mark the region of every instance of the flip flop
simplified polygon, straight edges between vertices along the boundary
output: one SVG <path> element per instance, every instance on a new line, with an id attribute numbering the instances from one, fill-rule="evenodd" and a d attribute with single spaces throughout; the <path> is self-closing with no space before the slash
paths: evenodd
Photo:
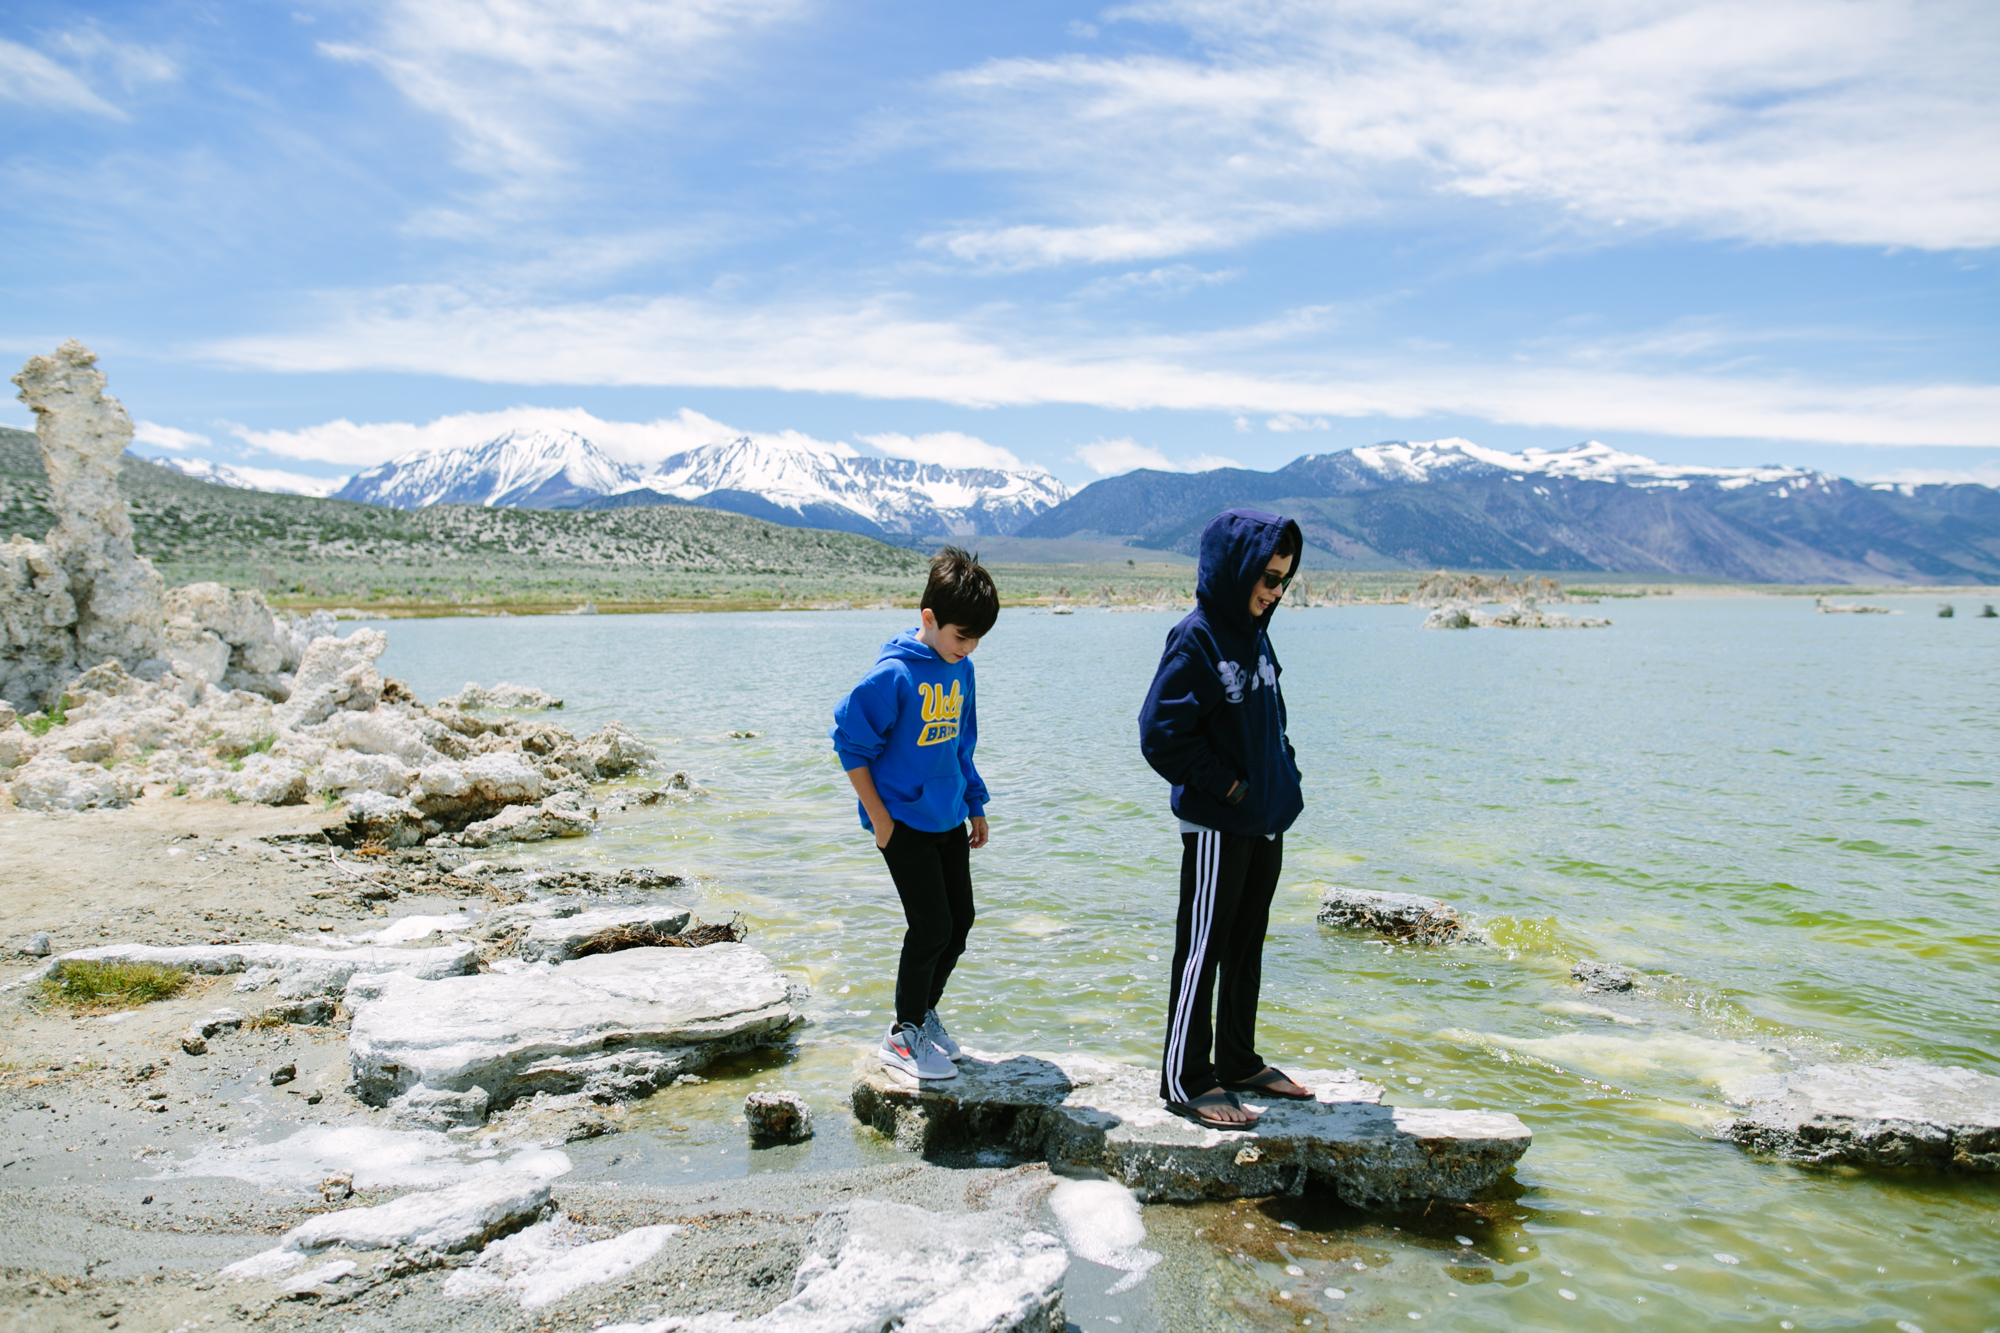
<path id="1" fill-rule="evenodd" d="M 1274 1085 L 1280 1082 L 1297 1082 L 1275 1067 L 1268 1066 L 1248 1080 L 1225 1082 L 1220 1086 L 1233 1093 L 1247 1093 L 1288 1100 L 1306 1101 L 1316 1099 L 1316 1094 L 1302 1085 L 1297 1085 L 1301 1090 L 1297 1092 L 1278 1091 Z"/>
<path id="2" fill-rule="evenodd" d="M 1242 1101 L 1231 1092 L 1219 1091 L 1202 1094 L 1184 1103 L 1167 1103 L 1167 1108 L 1172 1112 L 1205 1127 L 1233 1131 L 1251 1129 L 1256 1123 L 1256 1116 L 1248 1120 L 1229 1120 L 1214 1117 L 1206 1113 L 1224 1105 L 1242 1109 Z"/>

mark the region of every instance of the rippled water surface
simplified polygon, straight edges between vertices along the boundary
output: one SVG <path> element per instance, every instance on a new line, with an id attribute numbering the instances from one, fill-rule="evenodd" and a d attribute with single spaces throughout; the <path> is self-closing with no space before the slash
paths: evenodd
<path id="1" fill-rule="evenodd" d="M 1705 1133 L 1721 1112 L 1718 1080 L 1802 1060 L 1911 1056 L 2000 1074 L 2000 803 L 1995 791 L 2000 621 L 1934 617 L 1930 600 L 1890 599 L 1902 616 L 1819 616 L 1803 598 L 1618 601 L 1607 630 L 1423 632 L 1417 608 L 1284 611 L 1274 631 L 1307 789 L 1265 951 L 1262 1053 L 1281 1064 L 1360 1067 L 1400 1103 L 1512 1109 L 1536 1132 L 1511 1204 L 1385 1226 L 1302 1217 L 1314 1253 L 1250 1254 L 1217 1270 L 1249 1325 L 1421 1323 L 1467 1329 L 1760 1328 L 2000 1329 L 2000 1189 L 1987 1180 L 1806 1171 L 1753 1158 Z M 535 683 L 569 699 L 562 721 L 580 733 L 614 716 L 639 729 L 713 795 L 533 855 L 682 870 L 698 882 L 689 904 L 708 920 L 743 911 L 757 947 L 813 982 L 812 1022 L 793 1055 L 656 1097 L 601 1170 L 665 1175 L 799 1168 L 892 1158 L 893 1150 L 834 1114 L 811 1147 L 747 1157 L 727 1123 L 747 1085 L 782 1082 L 830 1109 L 845 1093 L 855 1053 L 888 1022 L 901 912 L 825 736 L 832 705 L 909 617 L 907 611 L 396 622 L 383 667 L 432 699 L 470 680 Z M 993 792 L 993 843 L 973 860 L 981 918 L 945 1003 L 953 1030 L 985 1049 L 1075 1048 L 1152 1063 L 1162 1022 L 1179 850 L 1164 787 L 1137 755 L 1134 716 L 1170 622 L 1166 615 L 1008 612 L 978 652 L 981 770 Z M 1314 923 L 1320 888 L 1333 882 L 1445 897 L 1487 928 L 1492 944 L 1425 951 L 1344 935 Z M 1589 956 L 1654 974 L 1643 996 L 1583 997 L 1567 969 Z"/>

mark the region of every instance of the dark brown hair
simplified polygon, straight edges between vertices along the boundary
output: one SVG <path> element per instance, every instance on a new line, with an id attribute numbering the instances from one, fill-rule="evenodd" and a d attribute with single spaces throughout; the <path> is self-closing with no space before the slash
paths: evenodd
<path id="1" fill-rule="evenodd" d="M 993 580 L 979 563 L 977 556 L 955 546 L 947 546 L 938 551 L 931 562 L 928 581 L 920 606 L 932 611 L 939 626 L 956 625 L 962 634 L 972 638 L 982 638 L 991 630 L 999 613 L 999 599 Z"/>

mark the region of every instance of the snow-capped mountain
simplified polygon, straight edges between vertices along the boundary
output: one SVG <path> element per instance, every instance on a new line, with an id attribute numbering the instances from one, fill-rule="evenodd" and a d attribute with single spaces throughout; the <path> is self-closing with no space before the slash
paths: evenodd
<path id="1" fill-rule="evenodd" d="M 514 430 L 478 446 L 443 451 L 410 453 L 359 473 L 334 497 L 399 508 L 420 508 L 441 503 L 474 504 L 488 507 L 569 508 L 610 492 L 632 486 L 639 470 L 614 461 L 581 435 L 567 430 Z"/>
<path id="2" fill-rule="evenodd" d="M 1068 498 L 1068 489 L 1047 474 L 942 466 L 863 456 L 848 446 L 748 436 L 681 452 L 648 467 L 619 463 L 576 432 L 520 430 L 475 447 L 404 456 L 359 473 L 336 497 L 404 508 L 454 503 L 533 508 L 599 508 L 679 502 L 728 509 L 792 526 L 831 528 L 880 536 L 1005 535 Z"/>
<path id="3" fill-rule="evenodd" d="M 722 444 L 704 446 L 666 458 L 626 493 L 598 503 L 631 503 L 643 494 L 744 512 L 790 525 L 908 536 L 1008 534 L 1069 497 L 1068 489 L 1048 474 L 945 466 L 863 456 L 850 447 L 744 437 Z"/>
<path id="4" fill-rule="evenodd" d="M 276 470 L 241 466 L 233 467 L 202 458 L 184 457 L 160 457 L 148 461 L 195 479 L 233 488 L 325 497 L 330 495 L 346 483 L 346 478 L 323 479 Z"/>
<path id="5" fill-rule="evenodd" d="M 1724 489 L 1815 475 L 1798 469 L 1779 467 L 1726 468 L 1663 464 L 1636 454 L 1626 453 L 1594 440 L 1555 450 L 1532 448 L 1516 453 L 1481 446 L 1459 437 L 1427 442 L 1394 441 L 1351 449 L 1335 455 L 1305 455 L 1280 471 L 1315 475 L 1330 482 L 1343 473 L 1358 484 L 1340 489 L 1371 489 L 1386 485 L 1414 485 L 1453 478 L 1507 473 L 1547 475 L 1648 486 L 1684 487 L 1692 481 L 1710 481 Z"/>
<path id="6" fill-rule="evenodd" d="M 1976 485 L 1909 486 L 1858 483 L 1828 474 L 1788 467 L 1725 468 L 1663 464 L 1592 441 L 1561 449 L 1511 453 L 1449 438 L 1430 442 L 1395 441 L 1298 459 L 1271 473 L 1235 468 L 1192 474 L 1137 471 L 1097 482 L 1021 529 L 1021 537 L 1105 540 L 1194 554 L 1203 525 L 1224 508 L 1249 506 L 1294 516 L 1312 547 L 1308 564 L 1359 569 L 1460 568 L 1684 573 L 1773 582 L 2000 582 L 2000 490 Z"/>

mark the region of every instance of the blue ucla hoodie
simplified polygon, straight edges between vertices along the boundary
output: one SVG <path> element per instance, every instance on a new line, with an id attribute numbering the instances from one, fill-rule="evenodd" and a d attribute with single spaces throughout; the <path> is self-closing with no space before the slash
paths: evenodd
<path id="1" fill-rule="evenodd" d="M 836 708 L 830 734 L 845 771 L 866 765 L 892 818 L 925 832 L 943 832 L 983 813 L 989 795 L 972 761 L 977 736 L 974 673 L 970 657 L 949 665 L 910 629 L 884 645 L 874 666 Z M 861 806 L 861 823 L 870 826 L 865 808 Z"/>
<path id="2" fill-rule="evenodd" d="M 1181 819 L 1201 826 L 1243 835 L 1267 835 L 1286 831 L 1302 810 L 1300 775 L 1286 732 L 1286 710 L 1279 687 L 1280 668 L 1265 631 L 1277 605 L 1255 619 L 1249 612 L 1251 594 L 1287 529 L 1298 532 L 1295 522 L 1275 515 L 1240 508 L 1216 516 L 1201 534 L 1196 608 L 1173 628 L 1139 716 L 1141 751 L 1154 769 L 1172 785 L 1172 808 Z M 1249 786 L 1238 804 L 1226 804 L 1224 797 L 1238 780 Z"/>

